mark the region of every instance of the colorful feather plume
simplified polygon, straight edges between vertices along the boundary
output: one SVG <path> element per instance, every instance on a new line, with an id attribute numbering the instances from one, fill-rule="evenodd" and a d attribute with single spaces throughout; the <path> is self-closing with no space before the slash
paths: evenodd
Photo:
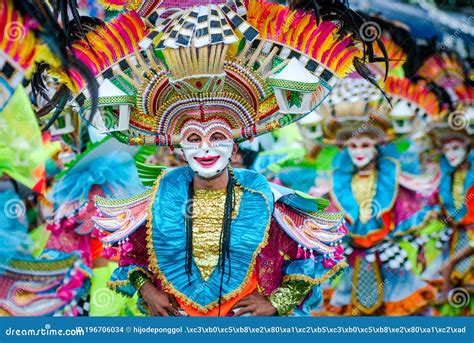
<path id="1" fill-rule="evenodd" d="M 449 108 L 448 104 L 441 102 L 435 92 L 431 91 L 426 82 L 422 80 L 414 82 L 406 78 L 402 78 L 388 77 L 384 85 L 384 89 L 390 97 L 401 98 L 407 101 L 413 105 L 421 109 L 433 118 L 439 117 L 445 114 Z"/>
<path id="2" fill-rule="evenodd" d="M 133 52 L 139 50 L 138 44 L 141 40 L 148 33 L 144 23 L 140 17 L 136 12 L 132 11 L 121 15 L 114 19 L 110 22 L 86 34 L 86 38 L 72 43 L 72 51 L 73 55 L 90 69 L 95 76 L 116 62 L 128 55 L 133 54 Z M 76 90 L 84 88 L 84 81 L 78 74 L 71 73 Z"/>
<path id="3" fill-rule="evenodd" d="M 354 45 L 354 39 L 352 34 L 346 34 L 342 37 L 339 33 L 339 28 L 334 22 L 328 21 L 321 21 L 318 26 L 316 15 L 307 13 L 301 10 L 292 10 L 289 8 L 278 4 L 268 3 L 263 0 L 249 0 L 247 20 L 253 26 L 260 32 L 262 38 L 282 43 L 300 51 L 316 59 L 341 78 L 353 71 L 353 62 L 355 58 L 362 58 L 363 54 L 362 50 Z"/>
<path id="4" fill-rule="evenodd" d="M 36 36 L 34 30 L 37 26 L 35 22 L 15 9 L 10 0 L 0 0 L 0 13 L 3 13 L 0 17 L 0 30 L 2 38 L 0 41 L 0 49 L 1 53 L 6 55 L 20 67 L 23 71 L 28 72 L 31 68 L 38 55 L 38 46 L 40 42 Z"/>
<path id="5" fill-rule="evenodd" d="M 98 0 L 98 4 L 104 7 L 104 9 L 114 11 L 122 11 L 127 3 L 129 1 L 125 0 Z"/>
<path id="6" fill-rule="evenodd" d="M 390 71 L 388 72 L 395 70 L 399 67 L 404 64 L 407 58 L 407 55 L 403 48 L 396 43 L 389 35 L 387 32 L 383 32 L 380 38 L 386 50 L 387 54 L 389 58 Z M 383 76 L 384 68 L 380 63 L 376 63 L 378 73 Z M 376 54 L 381 54 L 380 48 L 376 45 L 374 48 Z"/>
<path id="7" fill-rule="evenodd" d="M 462 83 L 463 83 L 466 78 L 462 62 L 455 52 L 442 51 L 440 52 L 435 52 L 432 56 L 425 60 L 418 70 L 416 75 L 436 84 L 446 89 L 453 88 Z"/>
<path id="8" fill-rule="evenodd" d="M 456 95 L 460 103 L 467 104 L 473 105 L 474 103 L 474 87 L 468 84 L 464 83 L 459 85 L 454 88 L 454 92 Z"/>

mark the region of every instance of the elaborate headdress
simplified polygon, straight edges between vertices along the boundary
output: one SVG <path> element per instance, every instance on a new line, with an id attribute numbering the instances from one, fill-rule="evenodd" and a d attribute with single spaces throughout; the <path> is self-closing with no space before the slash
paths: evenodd
<path id="1" fill-rule="evenodd" d="M 0 111 L 4 109 L 15 90 L 23 91 L 19 86 L 30 83 L 33 97 L 38 99 L 38 94 L 50 103 L 36 113 L 37 117 L 44 116 L 56 108 L 55 113 L 49 122 L 44 126 L 44 131 L 48 129 L 60 114 L 70 97 L 70 93 L 66 87 L 61 87 L 59 91 L 50 99 L 47 88 L 42 80 L 42 74 L 46 69 L 62 67 L 66 75 L 70 69 L 74 69 L 76 74 L 80 74 L 87 82 L 94 108 L 96 108 L 97 89 L 95 80 L 89 70 L 82 65 L 79 60 L 73 59 L 68 52 L 69 43 L 73 30 L 66 26 L 74 27 L 80 37 L 83 32 L 80 23 L 80 18 L 75 1 L 60 1 L 40 2 L 32 0 L 18 1 L 0 0 L 0 29 L 3 34 L 0 44 Z M 71 24 L 69 21 L 71 13 L 73 18 Z M 59 25 L 60 20 L 64 26 Z"/>
<path id="2" fill-rule="evenodd" d="M 324 136 L 326 142 L 338 145 L 343 145 L 346 140 L 357 135 L 364 133 L 370 134 L 381 143 L 385 142 L 391 138 L 391 125 L 385 115 L 389 106 L 380 90 L 362 78 L 354 78 L 350 77 L 341 81 L 328 97 L 328 99 L 318 110 L 325 119 L 323 128 Z"/>
<path id="3" fill-rule="evenodd" d="M 460 139 L 470 143 L 472 147 L 474 143 L 473 129 L 474 125 L 474 113 L 462 110 L 456 110 L 438 119 L 430 124 L 429 129 L 429 134 L 435 145 L 439 147 L 443 145 L 443 143 L 452 139 Z"/>
<path id="4" fill-rule="evenodd" d="M 406 62 L 407 52 L 415 44 L 409 32 L 399 24 L 379 17 L 364 16 L 367 21 L 361 33 L 363 39 L 373 41 L 379 36 L 381 44 L 374 44 L 373 48 L 377 56 L 386 55 L 390 62 L 390 71 L 382 61 L 377 60 L 367 65 L 368 70 L 373 73 L 378 82 L 377 84 L 370 83 L 354 73 L 349 77 L 339 82 L 326 101 L 318 110 L 325 118 L 324 134 L 327 142 L 339 145 L 343 144 L 345 140 L 363 133 L 370 134 L 380 143 L 384 143 L 394 138 L 394 130 L 387 116 L 394 104 L 393 100 L 385 92 L 389 92 L 386 88 L 392 76 L 400 73 L 400 67 Z M 385 83 L 387 76 L 389 80 Z"/>
<path id="5" fill-rule="evenodd" d="M 436 144 L 440 145 L 445 141 L 455 137 L 456 137 L 469 141 L 472 145 L 474 142 L 474 90 L 472 86 L 466 82 L 460 84 L 453 88 L 453 93 L 456 97 L 456 108 L 448 114 L 446 114 L 434 121 L 430 127 L 430 135 Z"/>
<path id="6" fill-rule="evenodd" d="M 471 85 L 467 83 L 463 83 L 458 85 L 453 89 L 457 102 L 466 106 L 474 106 L 474 87 Z"/>
<path id="7" fill-rule="evenodd" d="M 354 59 L 363 57 L 361 49 L 355 46 L 353 35 L 346 32 L 339 34 L 339 25 L 330 21 L 318 21 L 315 15 L 258 0 L 251 0 L 246 8 L 239 0 L 229 4 L 199 6 L 176 12 L 160 23 L 155 29 L 149 33 L 136 12 L 123 14 L 105 26 L 87 34 L 92 50 L 84 41 L 74 43 L 74 55 L 92 68 L 101 86 L 99 92 L 99 105 L 101 110 L 94 123 L 105 132 L 109 132 L 124 142 L 134 145 L 179 145 L 183 128 L 195 125 L 208 127 L 215 125 L 226 126 L 236 141 L 242 141 L 285 126 L 301 118 L 316 108 L 329 93 L 337 81 L 353 70 Z M 84 83 L 79 77 L 75 77 L 71 86 L 81 90 L 74 100 L 85 116 L 90 105 Z"/>
<path id="8" fill-rule="evenodd" d="M 403 78 L 389 77 L 385 83 L 385 90 L 391 98 L 393 105 L 390 116 L 404 118 L 405 116 L 410 117 L 416 116 L 421 117 L 427 117 L 435 118 L 443 115 L 448 109 L 448 104 L 442 102 L 438 95 L 430 88 L 424 80 L 414 81 L 407 78 Z"/>
<path id="9" fill-rule="evenodd" d="M 455 51 L 443 50 L 441 51 L 436 51 L 430 56 L 424 60 L 417 71 L 416 75 L 436 84 L 441 87 L 448 89 L 452 88 L 464 82 L 466 75 L 463 63 L 461 59 Z"/>

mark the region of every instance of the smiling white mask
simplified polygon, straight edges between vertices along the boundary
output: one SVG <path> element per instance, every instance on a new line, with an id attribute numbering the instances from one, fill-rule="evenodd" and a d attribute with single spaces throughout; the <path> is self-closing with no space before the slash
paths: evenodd
<path id="1" fill-rule="evenodd" d="M 197 145 L 192 143 L 183 143 L 181 144 L 184 155 L 191 169 L 200 176 L 207 179 L 213 178 L 225 170 L 229 163 L 233 152 L 233 148 L 234 144 L 233 140 L 226 140 L 213 143 L 209 143 L 205 142 L 201 145 Z"/>
<path id="2" fill-rule="evenodd" d="M 369 137 L 365 136 L 355 137 L 348 140 L 346 144 L 352 163 L 356 166 L 360 168 L 364 167 L 371 162 L 374 158 L 377 152 L 376 147 L 376 141 Z"/>
<path id="3" fill-rule="evenodd" d="M 201 123 L 191 122 L 183 129 L 181 146 L 184 156 L 190 167 L 196 174 L 203 178 L 210 179 L 222 173 L 228 166 L 233 153 L 234 142 L 231 134 L 231 130 L 220 123 L 216 123 L 204 126 Z"/>
<path id="4" fill-rule="evenodd" d="M 450 165 L 455 168 L 461 164 L 464 160 L 467 154 L 467 144 L 460 140 L 453 140 L 448 142 L 443 145 L 444 155 Z"/>

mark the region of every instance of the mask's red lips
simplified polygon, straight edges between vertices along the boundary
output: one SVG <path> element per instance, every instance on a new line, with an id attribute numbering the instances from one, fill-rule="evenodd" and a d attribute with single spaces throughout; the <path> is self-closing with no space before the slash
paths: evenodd
<path id="1" fill-rule="evenodd" d="M 194 157 L 194 158 L 202 167 L 206 168 L 210 168 L 219 160 L 220 156 L 207 156 L 203 157 Z"/>

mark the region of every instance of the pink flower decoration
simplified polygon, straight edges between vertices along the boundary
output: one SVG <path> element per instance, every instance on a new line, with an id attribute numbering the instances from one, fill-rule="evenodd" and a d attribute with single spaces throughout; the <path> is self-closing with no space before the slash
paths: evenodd
<path id="1" fill-rule="evenodd" d="M 83 281 L 85 277 L 83 273 L 82 272 L 78 272 L 78 273 L 73 276 L 72 275 L 71 281 L 66 285 L 71 289 L 75 289 L 81 287 L 83 283 Z"/>
<path id="2" fill-rule="evenodd" d="M 110 258 L 116 255 L 116 250 L 112 247 L 105 249 L 102 251 L 102 256 L 106 258 Z"/>
<path id="3" fill-rule="evenodd" d="M 336 262 L 332 259 L 328 259 L 324 258 L 322 262 L 324 267 L 327 268 L 331 268 L 335 266 L 336 264 Z"/>
<path id="4" fill-rule="evenodd" d="M 73 294 L 71 290 L 69 289 L 68 289 L 67 285 L 65 285 L 60 287 L 59 287 L 56 293 L 57 293 L 58 297 L 63 301 L 67 301 L 66 302 L 72 299 L 73 298 Z"/>
<path id="5" fill-rule="evenodd" d="M 61 226 L 57 223 L 51 223 L 47 224 L 47 230 L 51 231 L 54 234 L 56 234 L 60 232 L 61 228 Z"/>
<path id="6" fill-rule="evenodd" d="M 105 235 L 105 233 L 97 229 L 94 229 L 92 232 L 93 236 L 94 236 L 99 239 L 103 238 Z"/>
<path id="7" fill-rule="evenodd" d="M 128 242 L 125 242 L 122 246 L 122 253 L 126 253 L 130 252 L 133 248 L 133 244 L 127 241 Z"/>
<path id="8" fill-rule="evenodd" d="M 68 218 L 64 220 L 63 223 L 64 228 L 68 230 L 69 229 L 70 229 L 74 228 L 75 224 L 76 224 L 74 219 L 72 218 Z"/>

